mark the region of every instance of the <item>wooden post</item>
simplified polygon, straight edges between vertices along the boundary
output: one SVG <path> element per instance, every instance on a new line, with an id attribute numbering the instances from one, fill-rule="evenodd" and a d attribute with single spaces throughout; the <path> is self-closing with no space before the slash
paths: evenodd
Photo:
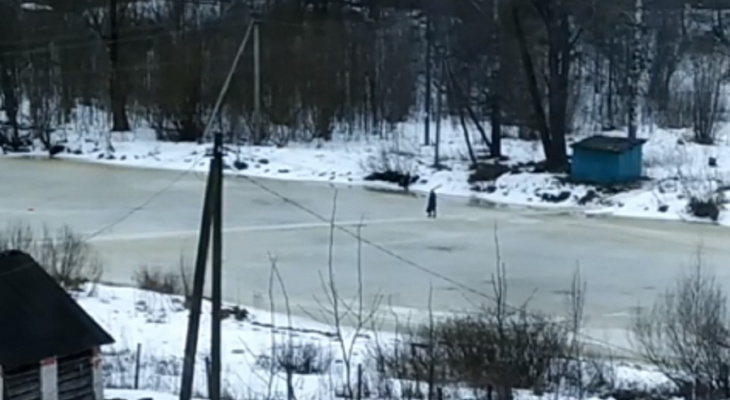
<path id="1" fill-rule="evenodd" d="M 137 390 L 139 389 L 140 367 L 141 369 L 141 351 L 142 347 L 141 343 L 138 343 L 137 348 L 135 359 L 135 366 L 134 385 L 134 389 Z"/>

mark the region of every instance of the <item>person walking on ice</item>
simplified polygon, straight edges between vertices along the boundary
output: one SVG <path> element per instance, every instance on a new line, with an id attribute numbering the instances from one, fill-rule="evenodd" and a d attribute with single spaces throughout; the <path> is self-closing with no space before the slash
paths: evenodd
<path id="1" fill-rule="evenodd" d="M 436 190 L 442 185 L 438 185 L 431 190 L 428 196 L 426 212 L 427 214 L 427 218 L 436 218 L 437 214 L 437 203 Z"/>

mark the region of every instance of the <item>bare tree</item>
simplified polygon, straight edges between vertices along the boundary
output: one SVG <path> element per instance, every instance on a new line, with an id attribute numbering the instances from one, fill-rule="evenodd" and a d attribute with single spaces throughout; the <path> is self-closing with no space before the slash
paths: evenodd
<path id="1" fill-rule="evenodd" d="M 725 95 L 722 91 L 724 77 L 727 72 L 728 63 L 726 55 L 718 51 L 712 51 L 706 54 L 695 54 L 690 57 L 692 85 L 692 115 L 694 139 L 699 144 L 715 144 L 717 128 L 724 111 L 724 103 Z"/>
<path id="2" fill-rule="evenodd" d="M 121 26 L 129 21 L 130 4 L 116 0 L 109 0 L 106 9 L 91 6 L 84 10 L 84 19 L 87 25 L 101 40 L 105 46 L 108 60 L 108 84 L 107 89 L 108 101 L 111 111 L 112 123 L 111 132 L 123 132 L 131 130 L 127 113 L 128 89 L 122 79 L 122 61 L 120 47 Z"/>
<path id="3" fill-rule="evenodd" d="M 673 285 L 657 298 L 651 308 L 637 311 L 631 331 L 631 337 L 640 350 L 643 357 L 657 367 L 681 388 L 687 398 L 705 398 L 715 395 L 726 378 L 728 361 L 730 363 L 730 347 L 728 341 L 728 332 L 727 297 L 713 275 L 705 270 L 699 251 L 693 268 L 679 276 Z"/>

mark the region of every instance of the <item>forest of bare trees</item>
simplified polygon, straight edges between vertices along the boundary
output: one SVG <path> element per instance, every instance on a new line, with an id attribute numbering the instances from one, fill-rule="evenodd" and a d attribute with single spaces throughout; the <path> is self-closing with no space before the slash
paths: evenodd
<path id="1" fill-rule="evenodd" d="M 232 139 L 282 145 L 291 140 L 331 139 L 335 133 L 360 132 L 379 136 L 397 123 L 414 118 L 434 117 L 439 108 L 466 129 L 477 131 L 493 156 L 499 156 L 502 125 L 518 129 L 520 137 L 539 140 L 545 151 L 548 169 L 558 171 L 567 167 L 566 138 L 572 131 L 625 128 L 635 135 L 638 116 L 667 128 L 693 127 L 697 142 L 712 144 L 716 122 L 722 117 L 721 84 L 727 74 L 728 37 L 725 10 L 730 8 L 729 0 L 452 0 L 270 0 L 255 2 L 240 0 L 40 0 L 34 3 L 6 0 L 0 2 L 0 83 L 7 139 L 30 132 L 50 147 L 52 128 L 72 119 L 76 106 L 92 106 L 108 114 L 112 131 L 126 131 L 140 123 L 153 126 L 162 140 L 199 141 L 244 32 L 255 19 L 259 28 L 262 135 L 254 137 L 254 62 L 249 44 L 215 126 Z"/>

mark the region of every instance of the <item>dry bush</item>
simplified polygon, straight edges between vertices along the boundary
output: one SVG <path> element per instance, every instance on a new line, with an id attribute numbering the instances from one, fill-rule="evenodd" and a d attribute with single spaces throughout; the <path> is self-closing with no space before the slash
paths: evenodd
<path id="1" fill-rule="evenodd" d="M 480 315 L 452 319 L 437 326 L 437 339 L 442 343 L 440 351 L 448 368 L 448 375 L 454 380 L 465 382 L 476 388 L 485 388 L 491 384 L 497 389 L 502 398 L 516 388 L 543 390 L 552 364 L 566 354 L 567 337 L 564 329 L 544 318 L 523 313 L 512 318 L 507 324 L 500 327 L 494 314 L 486 312 Z"/>
<path id="2" fill-rule="evenodd" d="M 568 351 L 568 335 L 564 327 L 540 316 L 525 312 L 510 316 L 507 322 L 500 324 L 492 311 L 484 311 L 475 315 L 454 317 L 435 323 L 432 333 L 429 326 L 419 326 L 406 340 L 389 348 L 382 347 L 374 351 L 374 356 L 379 372 L 388 378 L 429 383 L 433 385 L 462 385 L 477 390 L 496 390 L 500 399 L 511 399 L 513 389 L 527 389 L 542 392 L 550 388 L 553 377 Z"/>
<path id="3" fill-rule="evenodd" d="M 182 286 L 180 277 L 172 271 L 164 271 L 161 269 L 144 265 L 135 272 L 133 278 L 138 288 L 144 290 L 165 294 L 169 294 L 173 295 L 182 294 Z"/>
<path id="4" fill-rule="evenodd" d="M 134 273 L 133 279 L 138 289 L 164 294 L 175 295 L 180 295 L 185 297 L 187 305 L 192 293 L 192 275 L 190 266 L 186 264 L 185 260 L 181 258 L 178 271 L 152 267 L 148 265 L 143 265 Z"/>
<path id="5" fill-rule="evenodd" d="M 498 271 L 492 278 L 495 296 L 495 304 L 473 314 L 453 317 L 419 326 L 409 332 L 397 343 L 389 347 L 378 346 L 372 353 L 378 371 L 387 378 L 429 383 L 429 388 L 441 385 L 465 386 L 476 391 L 489 394 L 494 390 L 499 399 L 512 399 L 514 389 L 529 389 L 538 393 L 557 388 L 562 380 L 570 373 L 566 366 L 575 360 L 584 360 L 571 339 L 571 334 L 578 332 L 582 311 L 583 287 L 574 283 L 576 301 L 570 305 L 576 307 L 575 316 L 567 323 L 555 323 L 552 318 L 528 311 L 527 304 L 516 308 L 507 306 L 507 284 L 505 267 L 498 261 Z"/>
<path id="6" fill-rule="evenodd" d="M 0 250 L 16 249 L 30 254 L 51 276 L 58 283 L 67 290 L 78 290 L 88 283 L 99 283 L 103 270 L 99 257 L 89 244 L 82 237 L 67 226 L 60 227 L 55 232 L 44 226 L 40 231 L 25 223 L 19 222 L 7 225 L 4 231 L 0 232 Z"/>
<path id="7" fill-rule="evenodd" d="M 713 275 L 704 270 L 701 256 L 699 253 L 693 269 L 679 276 L 673 285 L 657 298 L 651 308 L 637 311 L 631 331 L 633 341 L 643 357 L 658 368 L 675 383 L 685 398 L 703 397 L 708 398 L 719 395 L 727 378 L 730 359 L 729 324 L 727 310 L 727 298 L 722 288 Z"/>

